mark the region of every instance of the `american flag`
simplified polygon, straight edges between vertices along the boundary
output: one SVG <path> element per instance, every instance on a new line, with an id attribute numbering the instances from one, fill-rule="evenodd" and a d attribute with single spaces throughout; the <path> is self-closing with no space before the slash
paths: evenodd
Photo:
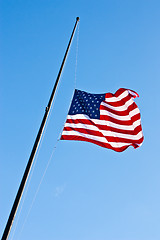
<path id="1" fill-rule="evenodd" d="M 61 140 L 77 140 L 91 142 L 100 146 L 107 148 L 112 149 L 118 152 L 122 152 L 131 145 L 135 148 L 139 147 L 143 141 L 143 136 L 141 124 L 140 112 L 136 104 L 133 99 L 140 96 L 134 91 L 127 89 L 121 88 L 114 94 L 110 93 L 102 94 L 94 94 L 88 93 L 84 91 L 79 90 L 75 90 L 73 98 L 67 118 L 61 137 Z"/>

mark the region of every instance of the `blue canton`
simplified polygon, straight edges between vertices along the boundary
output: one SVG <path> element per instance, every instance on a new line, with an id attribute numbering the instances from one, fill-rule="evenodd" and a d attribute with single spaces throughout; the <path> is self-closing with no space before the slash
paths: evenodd
<path id="1" fill-rule="evenodd" d="M 100 119 L 100 106 L 101 102 L 105 100 L 105 94 L 93 94 L 89 93 L 79 90 L 76 89 L 74 94 L 70 109 L 69 111 L 69 115 L 81 114 L 85 114 L 89 116 L 90 118 L 95 119 Z"/>

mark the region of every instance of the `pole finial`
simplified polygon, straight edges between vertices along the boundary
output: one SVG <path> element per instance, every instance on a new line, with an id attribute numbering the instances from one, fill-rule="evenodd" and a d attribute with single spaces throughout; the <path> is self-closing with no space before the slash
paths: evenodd
<path id="1" fill-rule="evenodd" d="M 78 22 L 80 18 L 78 17 L 76 19 Z"/>

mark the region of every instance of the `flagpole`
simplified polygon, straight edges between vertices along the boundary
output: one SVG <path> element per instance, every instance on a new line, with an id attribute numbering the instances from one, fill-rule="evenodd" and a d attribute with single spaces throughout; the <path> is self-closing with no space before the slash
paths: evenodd
<path id="1" fill-rule="evenodd" d="M 64 56 L 58 75 L 51 94 L 48 104 L 45 110 L 44 116 L 41 123 L 35 142 L 29 159 L 20 185 L 14 202 L 4 231 L 1 240 L 7 240 L 11 229 L 14 218 L 16 214 L 17 209 L 20 202 L 21 197 L 23 193 L 24 188 L 28 178 L 31 167 L 33 163 L 34 158 L 39 145 L 40 141 L 45 125 L 51 106 L 53 101 L 57 86 L 63 69 L 66 58 L 75 32 L 79 19 L 79 17 L 77 17 L 76 20 L 70 39 Z"/>

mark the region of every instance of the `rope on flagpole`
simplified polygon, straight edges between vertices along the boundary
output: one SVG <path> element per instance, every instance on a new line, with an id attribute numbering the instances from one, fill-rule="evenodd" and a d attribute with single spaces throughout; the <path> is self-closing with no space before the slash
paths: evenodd
<path id="1" fill-rule="evenodd" d="M 77 37 L 76 50 L 76 56 L 75 69 L 75 76 L 74 89 L 76 89 L 77 77 L 77 69 L 78 55 L 79 41 L 79 28 L 80 22 L 78 25 L 77 33 Z"/>
<path id="2" fill-rule="evenodd" d="M 25 186 L 27 182 L 28 177 L 33 164 L 33 163 L 38 147 L 43 133 L 50 110 L 55 94 L 61 75 L 63 69 L 72 41 L 77 25 L 79 21 L 79 17 L 77 17 L 74 26 L 71 36 L 68 43 L 67 48 L 60 67 L 54 86 L 51 93 L 47 107 L 46 107 L 44 115 L 39 129 L 33 146 L 31 153 L 24 172 L 23 176 L 16 195 L 15 199 L 8 218 L 2 237 L 2 240 L 4 240 L 8 239 L 13 223 L 18 207 L 24 191 Z"/>
<path id="3" fill-rule="evenodd" d="M 47 120 L 45 128 L 43 133 L 42 136 L 38 149 L 37 153 L 35 157 L 35 160 L 32 167 L 30 175 L 28 179 L 28 181 L 25 192 L 23 197 L 23 201 L 22 201 L 20 210 L 19 211 L 13 232 L 11 239 L 12 240 L 14 239 L 15 232 L 17 228 L 17 226 L 19 222 L 19 220 L 22 210 L 24 204 L 28 191 L 32 178 L 37 161 L 42 144 L 44 138 L 48 125 L 53 108 L 55 103 L 58 92 L 61 82 L 62 77 L 59 82 L 59 85 L 57 86 L 57 90 L 55 94 L 55 97 L 54 97 L 50 112 Z M 29 213 L 28 211 L 27 216 L 23 224 L 22 228 L 24 228 L 25 223 L 29 215 L 30 211 L 32 207 L 32 206 L 29 209 Z M 53 147 L 54 151 L 52 151 L 52 155 L 55 150 L 55 146 Z M 34 203 L 35 199 L 33 200 L 31 206 Z M 19 234 L 20 236 L 20 233 L 24 230 L 22 229 Z M 38 191 L 36 191 L 36 196 L 38 193 Z M 59 141 L 58 138 L 56 143 L 56 145 L 58 141 Z M 48 162 L 47 165 L 49 165 Z M 41 179 L 40 183 L 42 181 Z M 37 187 L 40 188 L 40 186 Z M 34 198 L 36 198 L 35 195 Z M 45 172 L 47 169 L 44 171 Z"/>
<path id="4" fill-rule="evenodd" d="M 67 116 L 64 122 L 61 130 L 58 138 L 58 141 L 60 141 L 61 136 L 66 122 Z M 74 88 L 72 95 L 69 105 L 67 113 L 68 113 L 71 105 L 72 100 L 74 95 L 75 90 Z"/>
<path id="5" fill-rule="evenodd" d="M 57 147 L 57 145 L 60 140 L 61 135 L 65 124 L 66 120 L 65 121 L 58 137 L 54 147 L 53 148 L 51 155 L 48 161 L 45 169 L 42 176 L 39 184 L 36 191 L 31 204 L 27 214 L 24 221 L 22 228 L 17 239 L 19 239 L 20 236 L 24 228 L 26 222 L 30 213 L 32 208 L 37 196 L 39 191 L 44 178 L 46 174 L 48 168 L 52 159 L 54 154 Z M 68 109 L 68 112 L 72 101 L 72 100 L 74 93 L 75 92 L 73 92 L 70 102 Z M 46 127 L 47 128 L 48 123 L 50 118 L 50 117 L 49 115 L 48 121 Z M 51 111 L 52 113 L 52 108 Z M 33 169 L 34 171 L 34 166 Z M 46 129 L 44 130 L 46 131 Z M 56 99 L 56 96 L 55 97 Z M 54 106 L 54 103 L 53 104 Z M 45 135 L 45 132 L 44 133 Z M 13 237 L 12 238 L 13 240 Z"/>
<path id="6" fill-rule="evenodd" d="M 28 191 L 33 174 L 37 161 L 38 157 L 41 147 L 48 125 L 53 108 L 53 107 L 55 103 L 59 88 L 61 84 L 61 80 L 63 77 L 63 72 L 60 80 L 59 83 L 58 87 L 57 85 L 57 90 L 55 94 L 51 108 L 46 124 L 41 141 L 35 158 L 35 163 L 34 161 L 33 166 L 29 177 L 28 182 L 26 189 L 21 206 L 17 219 L 13 233 L 11 239 L 12 240 L 14 239 L 15 232 L 17 227 L 22 210 L 24 204 Z M 21 229 L 18 235 L 18 238 L 16 239 L 19 239 L 22 232 L 26 223 L 30 213 L 35 201 L 46 173 L 51 161 L 55 151 L 57 147 L 57 145 L 60 140 L 61 136 L 66 120 L 65 121 L 58 137 L 54 147 L 53 148 L 51 155 L 48 161 L 45 169 L 42 176 L 36 191 L 30 206 L 27 214 L 25 218 Z M 78 52 L 79 34 L 79 23 L 78 25 L 77 38 L 76 53 L 75 72 L 75 86 L 74 90 L 75 90 L 76 86 L 77 74 L 77 66 Z M 72 95 L 68 109 L 69 112 L 69 110 L 74 93 L 74 91 L 73 91 Z M 64 67 L 65 69 L 65 66 Z"/>
<path id="7" fill-rule="evenodd" d="M 46 174 L 48 168 L 50 164 L 54 154 L 57 147 L 57 145 L 60 140 L 64 126 L 66 121 L 65 119 L 65 122 L 64 122 L 61 130 L 56 142 L 54 146 L 50 157 L 48 161 L 45 169 L 42 176 L 36 191 L 31 204 L 27 214 L 25 218 L 22 226 L 21 231 L 20 231 L 17 239 L 20 239 L 20 236 L 23 230 L 28 218 L 30 213 L 35 201 L 39 191 L 42 183 Z M 72 95 L 68 109 L 67 113 L 68 112 L 71 104 L 74 93 L 74 90 L 72 94 Z M 50 117 L 49 115 L 48 121 L 46 127 L 46 129 L 48 124 Z M 11 240 L 14 238 L 12 236 L 12 239 Z M 52 113 L 52 108 L 51 111 Z M 56 99 L 56 96 L 55 97 Z M 54 103 L 53 104 L 54 106 Z"/>
<path id="8" fill-rule="evenodd" d="M 36 191 L 32 201 L 29 209 L 27 214 L 25 218 L 22 226 L 21 231 L 20 231 L 17 239 L 20 239 L 20 236 L 23 230 L 28 218 L 30 213 L 35 201 L 41 186 L 45 176 L 48 168 L 51 162 L 53 156 L 57 147 L 58 141 L 59 141 L 58 138 L 54 147 L 50 157 L 48 161 L 45 169 L 42 176 Z"/>
<path id="9" fill-rule="evenodd" d="M 48 168 L 50 164 L 54 154 L 57 147 L 57 145 L 60 140 L 61 135 L 65 124 L 66 120 L 65 121 L 58 137 L 56 142 L 54 146 L 50 157 L 48 161 L 45 169 L 42 176 L 36 191 L 31 204 L 27 214 L 25 218 L 22 226 L 21 231 L 20 231 L 17 239 L 20 239 L 20 236 L 23 230 L 28 218 L 30 213 L 35 201 L 39 191 L 42 183 L 46 174 Z M 72 101 L 72 100 L 74 93 L 75 92 L 73 92 L 70 102 L 68 109 L 68 112 Z M 50 118 L 50 117 L 49 115 L 48 122 Z M 46 129 L 48 124 L 47 122 Z M 12 236 L 12 239 L 11 240 L 14 238 Z M 51 111 L 52 113 L 52 108 Z M 54 106 L 54 103 L 53 104 Z"/>

